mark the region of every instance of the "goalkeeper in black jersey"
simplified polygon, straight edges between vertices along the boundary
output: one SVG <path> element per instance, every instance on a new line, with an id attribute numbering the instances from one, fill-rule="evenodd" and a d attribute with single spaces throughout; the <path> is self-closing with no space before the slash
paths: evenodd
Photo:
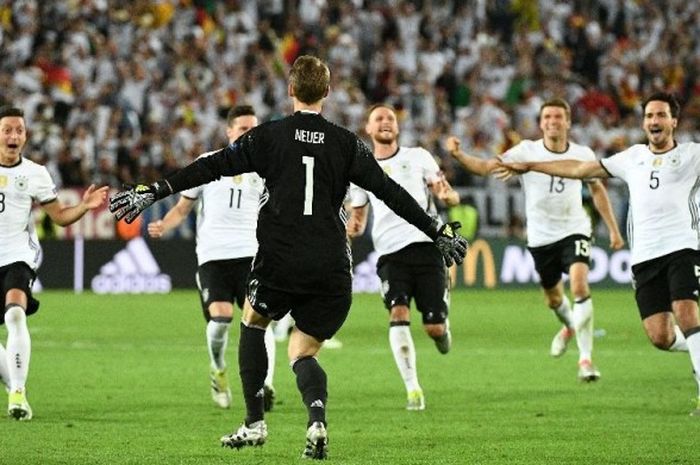
<path id="1" fill-rule="evenodd" d="M 202 158 L 167 178 L 148 185 L 139 185 L 112 196 L 110 207 L 118 219 L 125 218 L 128 223 L 155 201 L 171 194 L 227 176 L 256 171 L 264 179 L 269 193 L 268 201 L 261 207 L 257 227 L 258 251 L 253 262 L 242 319 L 239 346 L 239 366 L 247 413 L 244 423 L 234 432 L 221 438 L 222 445 L 238 448 L 263 444 L 268 436 L 264 420 L 262 391 L 268 362 L 264 345 L 264 332 L 269 323 L 290 312 L 297 323 L 289 339 L 289 357 L 309 418 L 304 456 L 317 459 L 326 458 L 328 437 L 325 411 L 327 395 L 326 375 L 315 358 L 323 342 L 338 331 L 347 317 L 351 303 L 351 256 L 346 234 L 343 202 L 350 182 L 372 192 L 393 210 L 434 240 L 448 265 L 454 261 L 462 263 L 468 244 L 456 231 L 458 224 L 440 224 L 426 213 L 406 191 L 388 177 L 376 162 L 370 149 L 353 133 L 326 120 L 320 114 L 323 102 L 329 93 L 330 73 L 328 67 L 316 57 L 300 56 L 290 70 L 288 91 L 294 106 L 294 114 L 283 119 L 262 124 L 250 130 L 229 146 L 208 157 Z"/>

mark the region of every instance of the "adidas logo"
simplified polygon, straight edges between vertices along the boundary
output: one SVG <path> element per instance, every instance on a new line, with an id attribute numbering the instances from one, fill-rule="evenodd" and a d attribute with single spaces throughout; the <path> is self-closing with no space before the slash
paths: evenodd
<path id="1" fill-rule="evenodd" d="M 91 285 L 93 292 L 99 294 L 148 293 L 167 293 L 172 290 L 171 277 L 162 273 L 153 255 L 142 237 L 137 237 L 127 243 L 125 249 L 117 252 L 112 260 L 101 267 L 99 274 L 92 279 Z"/>
<path id="2" fill-rule="evenodd" d="M 324 408 L 324 404 L 321 399 L 316 399 L 318 400 L 313 401 L 310 406 L 312 408 Z"/>

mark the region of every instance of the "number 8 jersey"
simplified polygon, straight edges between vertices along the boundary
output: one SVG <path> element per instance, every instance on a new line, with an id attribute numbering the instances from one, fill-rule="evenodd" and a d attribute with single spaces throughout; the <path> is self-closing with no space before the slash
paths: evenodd
<path id="1" fill-rule="evenodd" d="M 569 179 L 536 172 L 527 172 L 521 176 L 526 202 L 527 230 L 528 247 L 538 247 L 551 244 L 571 235 L 580 234 L 591 237 L 591 221 L 582 204 L 582 181 L 577 179 Z M 552 152 L 545 147 L 543 138 L 535 141 L 524 140 L 503 154 L 503 162 L 540 162 L 562 160 L 595 161 L 596 157 L 590 148 L 570 142 L 565 152 Z"/>
<path id="2" fill-rule="evenodd" d="M 31 214 L 32 205 L 34 201 L 44 204 L 57 200 L 56 188 L 46 168 L 25 158 L 20 158 L 19 163 L 11 167 L 0 166 L 0 267 L 16 262 L 24 262 L 35 270 L 39 267 L 41 256 L 41 250 Z"/>

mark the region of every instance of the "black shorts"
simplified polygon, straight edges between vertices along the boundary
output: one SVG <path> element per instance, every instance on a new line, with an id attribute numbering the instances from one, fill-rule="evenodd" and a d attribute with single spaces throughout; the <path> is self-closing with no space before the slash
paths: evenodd
<path id="1" fill-rule="evenodd" d="M 290 312 L 295 321 L 295 326 L 303 332 L 321 341 L 331 338 L 342 326 L 348 315 L 353 297 L 350 293 L 335 295 L 305 294 L 297 294 L 270 288 L 261 283 L 252 275 L 248 285 L 248 298 L 255 311 L 263 316 L 277 321 Z"/>
<path id="2" fill-rule="evenodd" d="M 196 276 L 196 280 L 203 312 L 206 321 L 210 321 L 209 306 L 213 302 L 228 302 L 237 304 L 239 308 L 243 308 L 246 295 L 247 280 L 250 272 L 253 257 L 211 261 L 203 264 L 199 267 Z"/>
<path id="3" fill-rule="evenodd" d="M 534 260 L 535 268 L 539 275 L 542 288 L 546 289 L 550 289 L 557 285 L 562 278 L 562 273 L 568 274 L 571 265 L 575 263 L 581 263 L 590 264 L 591 246 L 590 238 L 584 235 L 576 234 L 567 237 L 549 245 L 528 248 Z"/>
<path id="4" fill-rule="evenodd" d="M 377 272 L 381 280 L 381 291 L 385 306 L 389 310 L 396 305 L 403 305 L 410 306 L 411 300 L 415 298 L 416 308 L 422 313 L 422 320 L 424 324 L 439 324 L 444 323 L 448 315 L 449 301 L 449 277 L 442 256 L 433 243 L 413 243 L 396 252 L 379 257 L 377 265 Z"/>
<path id="5" fill-rule="evenodd" d="M 697 300 L 700 293 L 700 263 L 700 251 L 689 249 L 684 249 L 664 256 L 633 265 L 632 270 L 636 302 L 642 319 L 657 313 L 672 311 L 672 302 L 678 300 Z"/>
<path id="6" fill-rule="evenodd" d="M 27 295 L 27 303 L 26 314 L 29 315 L 36 313 L 39 308 L 39 301 L 33 298 L 31 290 L 37 274 L 24 262 L 15 262 L 0 268 L 0 290 L 2 293 L 3 308 L 0 314 L 0 325 L 4 323 L 4 315 L 7 302 L 5 302 L 5 296 L 10 289 L 20 289 Z"/>

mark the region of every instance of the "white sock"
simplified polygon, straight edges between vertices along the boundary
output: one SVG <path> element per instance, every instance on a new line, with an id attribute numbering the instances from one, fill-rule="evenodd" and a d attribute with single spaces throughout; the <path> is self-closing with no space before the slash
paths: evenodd
<path id="1" fill-rule="evenodd" d="M 268 326 L 265 332 L 265 344 L 268 360 L 268 367 L 266 376 L 263 384 L 269 387 L 273 387 L 273 380 L 275 367 L 276 353 L 276 342 L 274 333 L 271 325 Z"/>
<path id="2" fill-rule="evenodd" d="M 675 337 L 674 343 L 668 348 L 668 351 L 688 352 L 688 348 L 685 336 L 682 331 L 678 325 L 674 325 L 674 329 Z"/>
<path id="3" fill-rule="evenodd" d="M 0 343 L 0 380 L 9 390 L 10 381 L 8 369 L 7 364 L 7 355 L 4 347 Z"/>
<path id="4" fill-rule="evenodd" d="M 700 332 L 696 332 L 686 337 L 687 345 L 691 361 L 695 374 L 696 381 L 698 384 L 698 398 L 700 398 Z"/>
<path id="5" fill-rule="evenodd" d="M 577 343 L 579 351 L 579 361 L 586 360 L 592 360 L 593 340 L 593 307 L 591 298 L 587 297 L 581 301 L 575 301 L 573 309 L 573 320 Z"/>
<path id="6" fill-rule="evenodd" d="M 284 317 L 275 323 L 274 328 L 274 334 L 276 341 L 285 341 L 288 337 L 289 331 L 294 322 L 291 313 L 287 313 Z"/>
<path id="7" fill-rule="evenodd" d="M 6 360 L 10 383 L 10 388 L 12 391 L 24 389 L 28 374 L 31 350 L 31 341 L 26 320 L 26 314 L 23 308 L 18 305 L 10 305 L 6 311 L 5 316 L 5 323 L 8 333 L 6 351 Z"/>
<path id="8" fill-rule="evenodd" d="M 562 324 L 569 328 L 573 328 L 572 317 L 572 313 L 569 299 L 565 294 L 562 299 L 562 302 L 559 307 L 553 310 L 555 315 Z"/>
<path id="9" fill-rule="evenodd" d="M 208 322 L 206 329 L 207 346 L 210 357 L 211 366 L 215 369 L 222 370 L 226 368 L 225 355 L 228 339 L 229 328 L 232 320 L 229 318 L 215 318 Z"/>
<path id="10" fill-rule="evenodd" d="M 389 331 L 389 340 L 396 364 L 403 379 L 407 392 L 421 389 L 418 382 L 416 362 L 416 353 L 409 324 L 391 325 Z"/>

